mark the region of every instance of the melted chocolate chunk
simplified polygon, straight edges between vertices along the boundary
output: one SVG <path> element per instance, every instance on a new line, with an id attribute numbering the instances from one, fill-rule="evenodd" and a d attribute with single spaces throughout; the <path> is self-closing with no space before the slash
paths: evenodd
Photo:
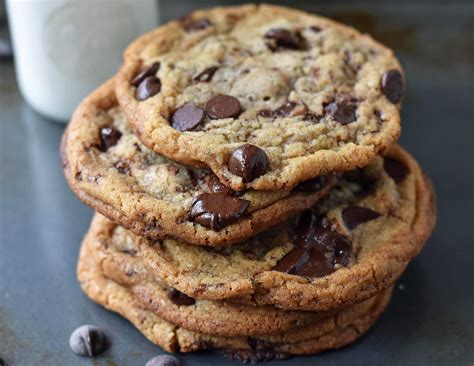
<path id="1" fill-rule="evenodd" d="M 206 182 L 211 192 L 214 193 L 224 192 L 228 194 L 230 194 L 235 193 L 228 187 L 227 187 L 219 181 L 217 177 L 213 174 L 212 174 L 207 177 L 207 182 Z"/>
<path id="2" fill-rule="evenodd" d="M 191 219 L 197 223 L 216 231 L 218 231 L 232 223 L 244 215 L 249 205 L 249 201 L 234 197 L 225 192 L 219 192 L 215 193 L 203 193 L 194 198 L 190 215 Z"/>
<path id="3" fill-rule="evenodd" d="M 173 128 L 179 131 L 188 131 L 192 130 L 198 126 L 204 119 L 205 115 L 204 111 L 200 108 L 191 103 L 187 103 L 176 110 L 173 114 L 171 119 Z"/>
<path id="4" fill-rule="evenodd" d="M 190 19 L 186 19 L 183 24 L 185 30 L 189 33 L 203 30 L 211 26 L 211 22 L 206 18 L 203 18 L 199 19 L 194 19 L 196 20 Z"/>
<path id="5" fill-rule="evenodd" d="M 144 79 L 138 86 L 135 95 L 136 99 L 140 101 L 143 101 L 155 95 L 160 92 L 161 88 L 161 83 L 160 79 L 155 76 L 149 76 Z"/>
<path id="6" fill-rule="evenodd" d="M 293 32 L 287 29 L 279 28 L 274 28 L 269 30 L 265 33 L 264 38 L 268 39 L 267 47 L 273 51 L 278 51 L 284 49 L 301 50 L 305 48 L 305 42 L 303 38 L 299 32 Z"/>
<path id="7" fill-rule="evenodd" d="M 228 161 L 228 167 L 230 172 L 242 178 L 245 183 L 250 182 L 267 172 L 268 168 L 268 160 L 267 156 L 263 150 L 255 145 L 245 144 L 235 149 L 232 153 Z"/>
<path id="8" fill-rule="evenodd" d="M 241 113 L 241 105 L 238 99 L 234 97 L 227 95 L 222 95 L 222 94 L 214 97 L 209 100 L 205 105 L 205 109 L 209 117 L 212 119 L 235 118 Z"/>
<path id="9" fill-rule="evenodd" d="M 325 112 L 331 116 L 336 121 L 344 125 L 348 124 L 356 120 L 356 111 L 358 106 L 356 100 L 342 99 L 344 100 L 332 102 L 325 106 Z"/>
<path id="10" fill-rule="evenodd" d="M 397 70 L 393 69 L 386 72 L 382 75 L 380 83 L 381 83 L 381 88 L 383 93 L 386 97 L 391 103 L 397 103 L 401 100 L 403 92 L 403 78 L 401 73 Z"/>
<path id="11" fill-rule="evenodd" d="M 332 228 L 328 219 L 317 219 L 311 211 L 308 211 L 301 216 L 298 224 L 295 230 L 294 240 L 295 248 L 279 261 L 274 270 L 302 276 L 312 278 L 322 277 L 334 272 L 336 265 L 348 266 L 352 253 L 351 243 L 343 236 Z"/>
<path id="12" fill-rule="evenodd" d="M 214 66 L 206 69 L 194 77 L 194 81 L 201 82 L 207 82 L 211 81 L 212 78 L 219 67 L 218 66 Z"/>
<path id="13" fill-rule="evenodd" d="M 154 63 L 150 65 L 141 71 L 132 79 L 131 84 L 133 86 L 138 87 L 141 82 L 146 78 L 151 76 L 155 76 L 156 72 L 158 71 L 160 66 L 160 62 L 154 62 Z"/>
<path id="14" fill-rule="evenodd" d="M 397 160 L 391 158 L 385 157 L 384 160 L 384 169 L 389 176 L 398 184 L 402 182 L 406 177 L 408 174 L 408 169 L 404 164 Z"/>
<path id="15" fill-rule="evenodd" d="M 294 190 L 297 191 L 309 193 L 314 193 L 320 191 L 323 187 L 327 181 L 327 177 L 325 176 L 322 176 L 301 182 L 296 186 Z"/>
<path id="16" fill-rule="evenodd" d="M 100 130 L 100 138 L 101 142 L 100 149 L 101 151 L 106 152 L 110 147 L 115 146 L 120 138 L 121 138 L 122 134 L 120 131 L 113 127 L 105 127 Z"/>
<path id="17" fill-rule="evenodd" d="M 183 366 L 182 362 L 175 357 L 170 355 L 158 355 L 149 360 L 145 365 L 146 366 Z"/>
<path id="18" fill-rule="evenodd" d="M 280 260 L 274 270 L 282 272 L 290 273 L 291 274 L 295 274 L 301 270 L 304 265 L 308 262 L 310 258 L 310 254 L 306 247 L 301 246 L 297 246 Z"/>
<path id="19" fill-rule="evenodd" d="M 71 335 L 69 341 L 69 345 L 72 351 L 76 354 L 81 356 L 92 357 L 99 355 L 105 351 L 107 347 L 108 343 L 105 335 L 102 330 L 95 326 L 91 325 L 84 325 L 77 328 Z"/>
<path id="20" fill-rule="evenodd" d="M 342 217 L 344 222 L 348 229 L 352 230 L 361 224 L 376 219 L 382 215 L 368 208 L 357 206 L 347 206 L 342 212 Z"/>
<path id="21" fill-rule="evenodd" d="M 195 304 L 195 299 L 191 297 L 190 297 L 174 288 L 170 287 L 167 291 L 167 296 L 171 302 L 172 301 L 175 304 L 179 306 L 189 306 Z"/>

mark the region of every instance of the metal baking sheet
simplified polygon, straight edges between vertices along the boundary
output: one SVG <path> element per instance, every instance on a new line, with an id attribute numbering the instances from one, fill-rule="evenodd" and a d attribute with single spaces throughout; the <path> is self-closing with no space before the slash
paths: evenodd
<path id="1" fill-rule="evenodd" d="M 267 365 L 470 365 L 474 364 L 473 279 L 473 147 L 474 13 L 471 1 L 350 1 L 328 2 L 293 1 L 285 3 L 333 17 L 368 32 L 395 49 L 403 64 L 408 82 L 402 114 L 403 129 L 401 143 L 411 151 L 434 182 L 437 191 L 439 215 L 438 225 L 424 251 L 410 265 L 400 281 L 388 310 L 368 333 L 352 346 L 310 357 L 298 357 L 283 361 L 273 361 Z M 81 203 L 68 189 L 59 164 L 58 147 L 63 127 L 48 121 L 31 110 L 22 99 L 17 88 L 12 60 L 0 62 L 0 356 L 9 365 L 144 365 L 147 360 L 162 351 L 149 342 L 124 319 L 95 305 L 82 294 L 76 281 L 75 270 L 78 248 L 93 212 Z M 105 329 L 112 340 L 112 348 L 103 356 L 93 361 L 72 355 L 68 347 L 68 338 L 72 330 L 84 323 L 92 323 Z M 188 1 L 161 1 L 162 18 L 167 19 L 182 15 L 193 7 L 215 5 L 216 1 Z M 177 355 L 189 365 L 239 365 L 209 352 Z"/>

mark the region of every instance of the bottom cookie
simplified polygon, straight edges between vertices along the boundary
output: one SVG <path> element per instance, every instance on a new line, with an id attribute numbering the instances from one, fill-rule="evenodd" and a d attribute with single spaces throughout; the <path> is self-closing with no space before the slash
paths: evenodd
<path id="1" fill-rule="evenodd" d="M 224 355 L 244 361 L 259 361 L 277 358 L 282 358 L 292 355 L 314 354 L 325 350 L 338 348 L 353 342 L 367 331 L 385 309 L 391 297 L 391 289 L 385 291 L 376 295 L 378 298 L 367 312 L 356 318 L 336 325 L 332 330 L 312 338 L 294 342 L 289 341 L 281 342 L 270 341 L 261 336 L 257 338 L 244 336 L 226 337 L 207 334 L 191 331 L 173 324 L 162 319 L 152 311 L 145 308 L 143 303 L 137 300 L 128 289 L 105 277 L 96 263 L 94 256 L 88 245 L 83 245 L 80 253 L 78 267 L 78 276 L 82 289 L 92 300 L 108 309 L 118 313 L 126 318 L 152 342 L 169 352 L 181 351 L 188 352 L 206 349 L 220 350 Z M 317 326 L 316 324 L 307 327 Z"/>

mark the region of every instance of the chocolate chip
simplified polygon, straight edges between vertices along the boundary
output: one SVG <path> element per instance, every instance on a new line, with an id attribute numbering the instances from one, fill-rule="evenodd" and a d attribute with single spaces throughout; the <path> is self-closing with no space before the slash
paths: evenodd
<path id="1" fill-rule="evenodd" d="M 313 25 L 314 26 L 310 26 L 310 30 L 316 33 L 318 33 L 323 29 L 319 26 Z"/>
<path id="2" fill-rule="evenodd" d="M 191 297 L 190 297 L 174 288 L 170 287 L 167 291 L 167 297 L 175 304 L 179 306 L 189 306 L 195 304 L 195 299 Z"/>
<path id="3" fill-rule="evenodd" d="M 322 277 L 334 272 L 336 265 L 348 266 L 352 253 L 351 244 L 347 239 L 332 228 L 328 220 L 324 219 L 316 218 L 310 210 L 302 215 L 295 230 L 294 241 L 295 247 L 284 257 L 278 262 L 274 270 L 311 278 Z"/>
<path id="4" fill-rule="evenodd" d="M 74 330 L 70 337 L 69 341 L 69 345 L 72 351 L 76 354 L 82 356 L 93 357 L 99 355 L 105 351 L 107 347 L 107 340 L 105 335 L 102 330 L 95 326 L 91 325 L 83 325 Z"/>
<path id="5" fill-rule="evenodd" d="M 182 366 L 182 362 L 175 357 L 170 355 L 159 355 L 154 357 L 147 362 L 145 366 Z"/>
<path id="6" fill-rule="evenodd" d="M 294 190 L 297 191 L 309 193 L 313 193 L 317 192 L 321 190 L 325 184 L 327 180 L 327 176 L 322 176 L 301 182 L 296 186 Z"/>
<path id="7" fill-rule="evenodd" d="M 191 103 L 187 103 L 176 110 L 173 114 L 171 119 L 173 128 L 179 131 L 189 131 L 195 128 L 204 120 L 205 116 L 204 111 L 200 108 Z"/>
<path id="8" fill-rule="evenodd" d="M 342 99 L 344 100 L 330 103 L 325 106 L 325 112 L 330 115 L 331 115 L 334 120 L 344 125 L 348 124 L 356 120 L 357 100 Z"/>
<path id="9" fill-rule="evenodd" d="M 211 25 L 211 22 L 206 18 L 203 18 L 199 19 L 195 19 L 197 20 L 189 19 L 185 20 L 184 24 L 183 25 L 186 32 L 192 32 L 199 31 L 205 29 Z"/>
<path id="10" fill-rule="evenodd" d="M 393 69 L 386 72 L 382 75 L 381 80 L 381 88 L 383 93 L 391 103 L 397 103 L 401 100 L 403 91 L 403 78 L 401 73 L 397 70 Z"/>
<path id="11" fill-rule="evenodd" d="M 246 190 L 236 191 L 234 191 L 230 188 L 221 183 L 217 177 L 212 174 L 207 177 L 206 182 L 209 188 L 210 192 L 214 193 L 223 192 L 224 192 L 232 196 L 237 197 L 243 196 L 246 192 Z"/>
<path id="12" fill-rule="evenodd" d="M 136 91 L 135 96 L 137 100 L 142 101 L 143 101 L 155 95 L 160 92 L 161 88 L 161 83 L 160 79 L 155 76 L 149 76 L 144 79 L 139 85 Z"/>
<path id="13" fill-rule="evenodd" d="M 390 158 L 386 157 L 385 159 L 384 157 L 384 169 L 389 176 L 398 184 L 402 182 L 406 177 L 408 174 L 408 169 L 404 164 L 397 160 Z"/>
<path id="14" fill-rule="evenodd" d="M 249 201 L 234 197 L 224 192 L 218 192 L 216 193 L 203 193 L 197 196 L 193 201 L 190 216 L 195 222 L 211 229 L 217 231 L 234 222 L 245 214 L 246 211 L 249 206 Z"/>
<path id="15" fill-rule="evenodd" d="M 230 172 L 242 178 L 245 183 L 250 182 L 267 172 L 268 168 L 268 160 L 267 156 L 263 150 L 255 145 L 245 144 L 235 149 L 232 153 L 228 161 L 228 167 Z"/>
<path id="16" fill-rule="evenodd" d="M 100 138 L 101 142 L 100 149 L 101 151 L 106 152 L 110 147 L 115 146 L 120 138 L 121 138 L 122 134 L 120 131 L 113 127 L 105 127 L 100 130 Z"/>
<path id="17" fill-rule="evenodd" d="M 293 249 L 280 260 L 274 270 L 288 273 L 292 274 L 296 274 L 310 259 L 309 254 L 307 248 L 301 246 L 297 246 Z M 326 268 L 325 261 L 324 264 L 324 268 Z M 322 261 L 319 260 L 318 263 Z"/>
<path id="18" fill-rule="evenodd" d="M 212 78 L 219 67 L 217 66 L 213 66 L 206 69 L 194 77 L 194 81 L 201 82 L 209 82 Z"/>
<path id="19" fill-rule="evenodd" d="M 304 48 L 304 40 L 299 32 L 293 32 L 287 29 L 279 28 L 274 28 L 269 30 L 265 33 L 264 38 L 271 40 L 266 44 L 270 50 L 275 51 L 282 49 L 288 49 L 299 50 Z"/>
<path id="20" fill-rule="evenodd" d="M 342 217 L 344 222 L 348 229 L 352 230 L 361 224 L 376 219 L 382 215 L 368 208 L 357 206 L 347 206 L 342 212 Z"/>
<path id="21" fill-rule="evenodd" d="M 160 62 L 154 62 L 154 63 L 150 65 L 141 71 L 132 79 L 131 84 L 133 86 L 138 87 L 141 82 L 146 78 L 150 76 L 155 76 L 156 72 L 158 71 L 160 66 Z"/>
<path id="22" fill-rule="evenodd" d="M 234 97 L 227 95 L 222 95 L 222 94 L 214 97 L 209 100 L 205 105 L 205 109 L 210 118 L 213 119 L 234 118 L 238 116 L 241 112 L 241 105 L 238 99 Z"/>

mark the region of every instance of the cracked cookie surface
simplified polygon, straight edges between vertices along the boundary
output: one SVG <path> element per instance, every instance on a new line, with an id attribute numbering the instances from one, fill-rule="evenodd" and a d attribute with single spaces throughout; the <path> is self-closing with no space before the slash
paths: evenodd
<path id="1" fill-rule="evenodd" d="M 144 260 L 147 267 L 163 282 L 194 298 L 217 300 L 227 299 L 231 301 L 261 305 L 272 304 L 285 309 L 306 310 L 322 310 L 335 308 L 364 300 L 392 284 L 401 274 L 411 259 L 418 254 L 433 229 L 436 219 L 433 188 L 414 159 L 399 146 L 394 146 L 386 158 L 378 157 L 364 169 L 346 173 L 325 199 L 315 206 L 311 215 L 305 213 L 240 244 L 216 249 L 192 246 L 181 241 L 169 240 L 151 241 L 136 237 L 131 233 L 110 223 L 109 235 L 120 237 L 122 242 L 129 242 Z"/>
<path id="2" fill-rule="evenodd" d="M 75 113 L 64 135 L 62 145 L 62 158 L 65 175 L 70 186 L 79 198 L 99 212 L 131 230 L 139 235 L 154 239 L 170 237 L 179 238 L 189 243 L 200 245 L 221 245 L 240 241 L 284 220 L 294 214 L 310 207 L 320 199 L 337 179 L 336 174 L 318 178 L 311 189 L 297 187 L 293 190 L 271 191 L 250 191 L 236 192 L 224 187 L 210 170 L 183 166 L 145 147 L 132 132 L 122 111 L 118 105 L 113 89 L 113 81 L 109 81 L 83 101 Z"/>
<path id="3" fill-rule="evenodd" d="M 398 138 L 400 131 L 399 109 L 403 91 L 403 72 L 392 52 L 366 35 L 328 19 L 286 8 L 269 5 L 232 7 L 195 12 L 185 19 L 168 23 L 136 40 L 125 52 L 125 63 L 118 75 L 116 87 L 118 98 L 136 134 L 146 145 L 167 156 L 190 165 L 209 166 L 224 184 L 236 190 L 251 187 L 258 190 L 273 189 L 292 189 L 298 182 L 334 171 L 345 171 L 364 166 L 379 153 L 385 151 Z M 232 167 L 231 155 L 244 144 L 250 144 L 262 150 L 268 161 L 259 170 L 250 175 Z M 145 100 L 138 95 L 151 79 L 160 84 L 160 88 L 150 88 Z"/>

